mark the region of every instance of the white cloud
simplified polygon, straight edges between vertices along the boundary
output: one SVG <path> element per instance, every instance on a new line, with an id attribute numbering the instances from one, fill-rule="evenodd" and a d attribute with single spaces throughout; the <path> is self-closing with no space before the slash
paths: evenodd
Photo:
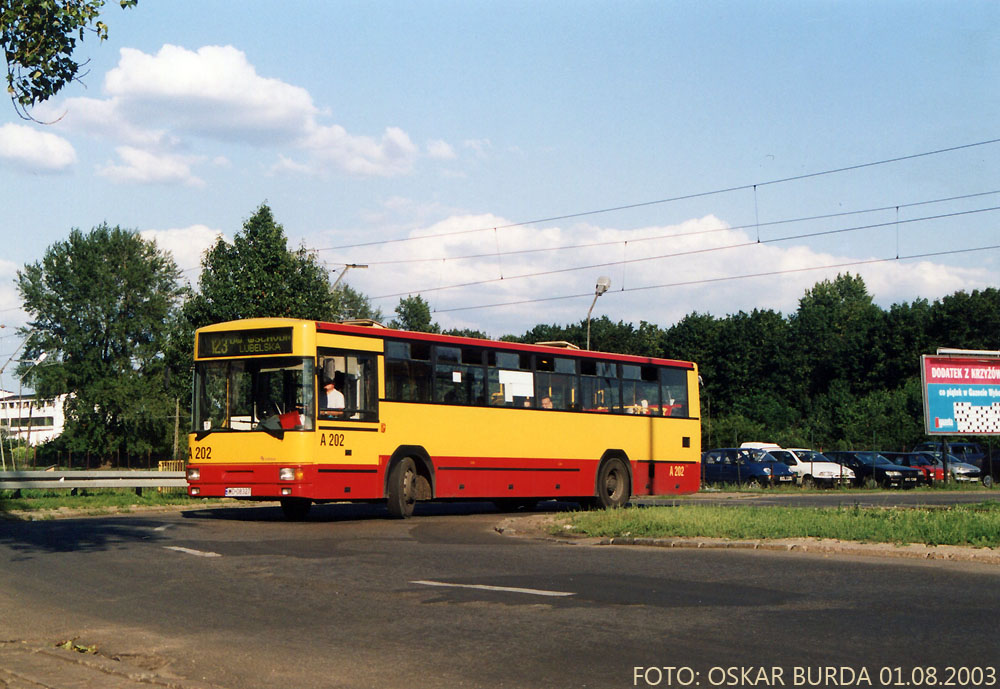
<path id="1" fill-rule="evenodd" d="M 464 147 L 471 150 L 479 157 L 484 157 L 492 150 L 493 146 L 492 142 L 488 139 L 468 139 L 463 142 Z"/>
<path id="2" fill-rule="evenodd" d="M 96 169 L 99 174 L 119 182 L 144 183 L 183 184 L 189 186 L 204 186 L 204 181 L 192 173 L 191 164 L 200 160 L 198 157 L 156 153 L 128 146 L 121 146 L 115 150 L 123 164 L 109 163 Z"/>
<path id="3" fill-rule="evenodd" d="M 240 143 L 277 152 L 277 162 L 270 168 L 273 174 L 314 175 L 337 169 L 358 176 L 394 176 L 408 174 L 422 155 L 435 160 L 455 157 L 448 143 L 432 140 L 424 154 L 399 127 L 386 127 L 380 137 L 352 134 L 342 126 L 322 121 L 329 115 L 316 106 L 310 93 L 304 88 L 258 74 L 245 53 L 232 46 L 205 46 L 194 51 L 166 44 L 155 55 L 129 48 L 121 49 L 119 64 L 105 75 L 104 98 L 72 98 L 59 105 L 43 105 L 39 112 L 43 117 L 61 118 L 60 128 L 104 138 L 122 145 L 119 152 L 126 164 L 105 166 L 102 173 L 118 181 L 149 183 L 169 180 L 192 184 L 201 183 L 190 166 L 212 161 L 211 154 L 197 160 L 178 156 L 178 151 L 204 147 L 204 141 L 194 143 L 193 137 L 222 144 Z M 161 176 L 155 174 L 137 159 L 139 150 L 170 164 Z"/>
<path id="4" fill-rule="evenodd" d="M 350 173 L 372 176 L 391 176 L 408 173 L 412 168 L 419 151 L 404 131 L 395 127 L 387 128 L 380 140 L 364 136 L 349 135 L 344 128 L 338 125 L 314 127 L 301 141 L 301 147 L 308 151 L 312 159 L 320 163 L 329 163 Z"/>
<path id="5" fill-rule="evenodd" d="M 103 90 L 119 103 L 122 110 L 132 115 L 163 122 L 180 131 L 210 136 L 216 138 L 264 143 L 276 137 L 288 140 L 308 127 L 318 112 L 307 90 L 275 79 L 259 76 L 242 51 L 230 46 L 206 46 L 194 51 L 165 44 L 155 56 L 134 49 L 122 48 L 119 64 L 106 75 Z"/>
<path id="6" fill-rule="evenodd" d="M 428 155 L 432 158 L 446 160 L 455 159 L 457 156 L 452 146 L 443 140 L 436 140 L 428 143 L 426 148 Z"/>
<path id="7" fill-rule="evenodd" d="M 161 128 L 152 128 L 148 120 L 131 121 L 122 110 L 120 101 L 116 99 L 104 100 L 86 97 L 69 98 L 59 106 L 47 102 L 40 105 L 39 110 L 43 117 L 51 119 L 59 118 L 55 126 L 72 133 L 81 133 L 113 140 L 134 146 L 153 147 L 174 146 L 179 143 L 179 139 Z"/>
<path id="8" fill-rule="evenodd" d="M 39 131 L 33 127 L 8 123 L 0 126 L 0 159 L 29 172 L 51 173 L 64 171 L 76 162 L 76 154 L 72 145 L 65 139 L 49 132 Z"/>
<path id="9" fill-rule="evenodd" d="M 151 229 L 143 231 L 139 234 L 146 240 L 154 240 L 160 248 L 172 254 L 179 269 L 185 272 L 185 276 L 195 283 L 204 253 L 214 245 L 220 237 L 226 238 L 223 232 L 201 224 L 197 224 L 184 228 L 175 228 L 163 230 Z"/>

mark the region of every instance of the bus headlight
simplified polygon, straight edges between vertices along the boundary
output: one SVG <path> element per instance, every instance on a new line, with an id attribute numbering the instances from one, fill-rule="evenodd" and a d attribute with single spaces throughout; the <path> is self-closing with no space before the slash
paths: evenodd
<path id="1" fill-rule="evenodd" d="M 191 481 L 195 481 L 200 480 L 200 469 L 196 468 L 188 468 L 186 474 L 187 480 Z"/>

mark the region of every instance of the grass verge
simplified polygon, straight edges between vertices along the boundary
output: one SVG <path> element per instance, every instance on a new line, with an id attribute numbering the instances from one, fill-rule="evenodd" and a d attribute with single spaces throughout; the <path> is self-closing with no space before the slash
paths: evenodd
<path id="1" fill-rule="evenodd" d="M 145 489 L 142 496 L 136 495 L 134 489 L 83 489 L 76 495 L 70 495 L 67 490 L 21 490 L 21 497 L 13 497 L 14 491 L 0 491 L 0 512 L 41 512 L 53 510 L 68 509 L 87 514 L 103 514 L 111 512 L 126 512 L 134 508 L 163 506 L 195 503 L 184 493 L 158 492 L 154 489 Z"/>
<path id="2" fill-rule="evenodd" d="M 1000 547 L 1000 502 L 991 500 L 982 503 L 952 506 L 947 508 L 865 508 L 857 507 L 811 508 L 687 505 L 672 507 L 636 507 L 604 511 L 575 513 L 568 518 L 569 530 L 560 524 L 553 527 L 553 534 L 571 533 L 588 536 L 650 538 L 693 537 L 713 537 L 746 540 L 796 538 L 804 537 L 901 544 L 954 545 L 989 547 Z"/>

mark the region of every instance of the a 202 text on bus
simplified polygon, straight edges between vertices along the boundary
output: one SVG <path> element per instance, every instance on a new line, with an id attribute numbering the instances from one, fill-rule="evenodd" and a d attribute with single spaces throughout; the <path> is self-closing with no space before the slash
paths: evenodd
<path id="1" fill-rule="evenodd" d="M 426 500 L 494 501 L 501 509 L 531 508 L 541 500 L 556 499 L 603 507 L 624 506 L 632 496 L 696 492 L 700 481 L 700 427 L 697 366 L 688 362 L 394 330 L 374 325 L 342 324 L 286 319 L 251 319 L 207 326 L 196 332 L 193 407 L 187 474 L 190 496 L 278 501 L 289 518 L 303 518 L 313 503 L 348 501 L 384 501 L 393 517 L 411 517 L 416 502 Z"/>

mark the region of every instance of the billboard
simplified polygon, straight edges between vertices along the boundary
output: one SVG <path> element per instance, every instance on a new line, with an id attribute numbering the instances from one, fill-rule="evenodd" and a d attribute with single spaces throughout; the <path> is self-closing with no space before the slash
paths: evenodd
<path id="1" fill-rule="evenodd" d="M 1000 434 L 1000 352 L 996 356 L 922 355 L 921 369 L 926 433 L 942 435 L 977 435 Z"/>

